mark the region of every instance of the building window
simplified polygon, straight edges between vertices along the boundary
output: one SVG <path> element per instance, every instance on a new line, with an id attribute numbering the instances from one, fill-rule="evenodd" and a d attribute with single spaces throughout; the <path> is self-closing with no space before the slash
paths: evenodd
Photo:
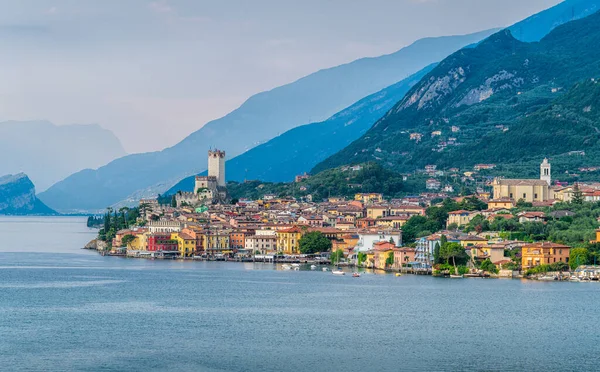
<path id="1" fill-rule="evenodd" d="M 526 193 L 523 193 L 523 199 L 526 199 Z"/>
<path id="2" fill-rule="evenodd" d="M 511 193 L 510 192 L 509 196 L 512 200 L 513 197 L 513 194 Z"/>
<path id="3" fill-rule="evenodd" d="M 538 193 L 534 194 L 534 198 L 537 199 L 538 198 L 538 194 L 536 194 Z"/>

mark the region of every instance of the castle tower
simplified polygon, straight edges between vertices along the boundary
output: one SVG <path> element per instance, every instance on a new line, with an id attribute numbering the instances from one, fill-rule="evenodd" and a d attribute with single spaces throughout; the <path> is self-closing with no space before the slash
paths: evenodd
<path id="1" fill-rule="evenodd" d="M 226 187 L 225 174 L 225 152 L 216 149 L 214 150 L 208 150 L 208 176 L 216 177 L 218 186 L 222 187 Z"/>
<path id="2" fill-rule="evenodd" d="M 546 181 L 550 186 L 551 184 L 551 164 L 549 163 L 547 158 L 544 158 L 544 159 L 540 166 L 540 179 Z"/>

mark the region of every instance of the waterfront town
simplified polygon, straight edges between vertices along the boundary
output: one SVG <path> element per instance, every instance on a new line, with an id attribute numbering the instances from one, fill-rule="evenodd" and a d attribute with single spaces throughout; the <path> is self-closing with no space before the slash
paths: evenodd
<path id="1" fill-rule="evenodd" d="M 173 258 L 194 260 L 220 260 L 291 263 L 309 263 L 314 271 L 319 263 L 404 273 L 447 275 L 454 277 L 532 277 L 543 280 L 598 280 L 600 272 L 595 266 L 600 238 L 600 205 L 600 184 L 552 185 L 551 165 L 546 158 L 541 162 L 539 179 L 516 179 L 494 178 L 489 192 L 478 192 L 472 195 L 452 197 L 438 191 L 396 199 L 387 199 L 383 193 L 357 193 L 351 198 L 332 196 L 320 201 L 265 194 L 260 200 L 230 200 L 225 181 L 225 152 L 216 150 L 208 153 L 208 176 L 196 176 L 194 191 L 174 195 L 171 203 L 161 204 L 157 198 L 140 200 L 133 222 L 126 216 L 131 210 L 108 212 L 103 219 L 98 239 L 89 245 L 105 254 L 141 258 Z M 493 165 L 481 164 L 475 169 L 493 169 Z M 587 224 L 583 230 L 572 230 L 583 221 Z M 435 166 L 424 171 L 436 173 Z M 428 180 L 428 190 L 433 182 Z"/>

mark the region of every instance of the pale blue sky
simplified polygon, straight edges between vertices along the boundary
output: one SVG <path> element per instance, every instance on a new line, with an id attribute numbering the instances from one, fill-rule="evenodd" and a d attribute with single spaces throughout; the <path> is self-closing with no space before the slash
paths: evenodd
<path id="1" fill-rule="evenodd" d="M 49 119 L 57 124 L 96 123 L 115 132 L 129 152 L 157 150 L 174 144 L 212 119 L 220 117 L 237 107 L 252 94 L 290 82 L 319 69 L 333 66 L 366 56 L 374 56 L 393 52 L 422 37 L 462 34 L 509 25 L 541 10 L 557 4 L 560 0 L 262 0 L 95 0 L 0 0 L 0 46 L 4 52 L 0 62 L 0 120 Z"/>

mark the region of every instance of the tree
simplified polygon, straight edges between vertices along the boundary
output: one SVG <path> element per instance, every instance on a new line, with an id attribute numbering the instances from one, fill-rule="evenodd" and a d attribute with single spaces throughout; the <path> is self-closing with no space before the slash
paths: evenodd
<path id="1" fill-rule="evenodd" d="M 306 254 L 313 254 L 319 252 L 326 252 L 331 250 L 332 246 L 331 241 L 320 232 L 318 230 L 313 232 L 309 232 L 303 235 L 299 241 L 299 248 L 301 253 Z"/>
<path id="2" fill-rule="evenodd" d="M 122 242 L 122 246 L 126 246 L 131 242 L 137 238 L 135 236 L 130 234 L 126 234 L 126 235 L 122 237 L 121 242 Z"/>
<path id="3" fill-rule="evenodd" d="M 359 252 L 357 255 L 357 265 L 360 266 L 365 262 L 367 258 L 367 254 L 363 252 Z"/>
<path id="4" fill-rule="evenodd" d="M 394 241 L 393 237 L 390 237 L 389 242 L 395 245 L 395 241 Z"/>
<path id="5" fill-rule="evenodd" d="M 440 256 L 440 244 L 438 243 L 436 243 L 433 254 L 434 260 L 434 264 L 438 264 L 441 263 Z"/>
<path id="6" fill-rule="evenodd" d="M 480 266 L 480 269 L 486 272 L 494 273 L 498 273 L 498 271 L 497 267 L 493 264 L 489 258 L 488 258 L 482 262 Z"/>
<path id="7" fill-rule="evenodd" d="M 394 263 L 394 252 L 392 251 L 390 252 L 388 252 L 385 262 L 386 266 L 392 266 Z"/>
<path id="8" fill-rule="evenodd" d="M 171 198 L 171 207 L 175 208 L 176 206 L 177 208 L 177 204 L 176 197 L 174 194 Z"/>
<path id="9" fill-rule="evenodd" d="M 589 252 L 587 248 L 574 248 L 570 250 L 569 261 L 569 265 L 572 270 L 574 270 L 579 266 L 588 264 Z"/>
<path id="10" fill-rule="evenodd" d="M 455 268 L 457 262 L 462 263 L 466 262 L 467 258 L 464 248 L 458 243 L 447 243 L 440 247 L 440 255 L 449 265 L 451 261 Z"/>
<path id="11" fill-rule="evenodd" d="M 572 200 L 571 202 L 576 205 L 582 205 L 584 201 L 584 199 L 583 192 L 580 190 L 579 185 L 578 183 L 575 183 L 573 189 L 573 195 Z"/>
<path id="12" fill-rule="evenodd" d="M 338 251 L 332 252 L 331 256 L 331 260 L 332 264 L 339 263 L 344 256 L 344 254 L 342 250 L 340 249 L 336 250 Z"/>

